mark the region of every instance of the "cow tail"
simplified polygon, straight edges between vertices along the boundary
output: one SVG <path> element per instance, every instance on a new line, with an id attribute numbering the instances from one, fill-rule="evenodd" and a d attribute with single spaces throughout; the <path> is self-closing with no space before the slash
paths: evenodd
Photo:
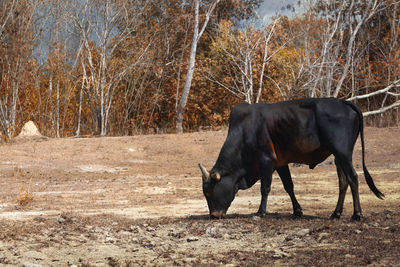
<path id="1" fill-rule="evenodd" d="M 361 110 L 354 103 L 347 101 L 344 102 L 347 104 L 358 114 L 360 123 L 359 126 L 359 131 L 361 140 L 362 154 L 362 162 L 364 174 L 366 181 L 368 185 L 371 190 L 378 198 L 383 199 L 384 195 L 383 193 L 379 191 L 375 185 L 371 176 L 367 169 L 365 162 L 365 150 L 364 137 L 364 133 L 363 116 Z"/>

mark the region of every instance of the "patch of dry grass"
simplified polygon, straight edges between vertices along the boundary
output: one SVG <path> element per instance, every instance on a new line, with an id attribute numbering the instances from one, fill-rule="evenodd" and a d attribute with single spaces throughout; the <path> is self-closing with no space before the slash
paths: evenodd
<path id="1" fill-rule="evenodd" d="M 21 185 L 20 192 L 21 194 L 16 198 L 18 205 L 22 206 L 26 206 L 32 203 L 32 202 L 34 198 L 32 192 L 32 177 L 29 182 L 29 184 L 27 190 L 22 186 Z"/>

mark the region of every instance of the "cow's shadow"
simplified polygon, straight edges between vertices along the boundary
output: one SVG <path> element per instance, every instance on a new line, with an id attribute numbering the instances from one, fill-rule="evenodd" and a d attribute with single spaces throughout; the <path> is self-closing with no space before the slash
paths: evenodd
<path id="1" fill-rule="evenodd" d="M 200 215 L 190 215 L 186 217 L 186 219 L 191 220 L 215 220 L 236 219 L 252 219 L 256 220 L 259 219 L 261 220 L 271 218 L 277 219 L 292 220 L 329 220 L 329 217 L 325 217 L 313 215 L 302 215 L 301 217 L 286 213 L 268 213 L 262 217 L 260 217 L 253 213 L 247 214 L 232 213 L 225 216 L 221 219 L 217 219 L 211 218 L 208 214 Z"/>

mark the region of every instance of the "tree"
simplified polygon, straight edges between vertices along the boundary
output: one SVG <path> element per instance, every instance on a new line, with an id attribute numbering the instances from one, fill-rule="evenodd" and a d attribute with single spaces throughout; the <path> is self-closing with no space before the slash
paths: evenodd
<path id="1" fill-rule="evenodd" d="M 29 74 L 32 63 L 31 58 L 33 50 L 35 38 L 34 31 L 35 26 L 34 17 L 35 6 L 40 2 L 31 3 L 29 0 L 22 1 L 4 1 L 0 2 L 0 78 L 0 122 L 3 133 L 8 137 L 14 136 L 16 130 L 17 114 L 17 105 L 20 93 L 25 87 L 25 83 L 30 82 Z"/>
<path id="2" fill-rule="evenodd" d="M 249 24 L 242 28 L 233 28 L 231 23 L 226 21 L 220 23 L 219 34 L 212 44 L 212 50 L 214 57 L 219 59 L 211 63 L 207 74 L 207 78 L 245 102 L 250 103 L 258 103 L 261 98 L 263 90 L 266 64 L 283 46 L 280 47 L 269 56 L 269 42 L 273 34 L 276 23 L 279 19 L 278 17 L 270 26 L 259 29 L 255 28 L 253 24 Z M 229 74 L 229 77 L 225 77 L 224 73 Z"/>
<path id="3" fill-rule="evenodd" d="M 376 103 L 366 108 L 375 110 L 365 112 L 364 117 L 380 113 L 399 106 L 398 100 L 399 76 L 400 72 L 398 67 L 400 62 L 395 47 L 399 40 L 399 1 L 388 0 L 384 1 L 370 0 L 360 0 L 348 2 L 343 1 L 337 9 L 337 3 L 329 1 L 326 6 L 319 10 L 327 22 L 327 29 L 332 28 L 330 46 L 331 55 L 324 57 L 328 52 L 322 53 L 322 58 L 328 58 L 320 63 L 325 69 L 323 76 L 317 75 L 330 82 L 325 88 L 326 96 L 340 97 L 352 100 L 368 99 Z M 313 87 L 314 92 L 318 87 Z"/>
<path id="4" fill-rule="evenodd" d="M 214 0 L 209 6 L 205 15 L 205 19 L 200 29 L 199 26 L 199 18 L 200 0 L 194 0 L 194 21 L 192 42 L 190 51 L 189 64 L 186 76 L 186 80 L 183 88 L 181 97 L 178 105 L 176 111 L 176 133 L 183 133 L 183 127 L 182 125 L 183 121 L 183 117 L 189 94 L 194 72 L 195 66 L 196 57 L 197 45 L 205 29 L 216 6 L 221 0 Z"/>
<path id="5" fill-rule="evenodd" d="M 378 1 L 374 0 L 336 1 L 310 1 L 310 6 L 306 13 L 299 17 L 283 20 L 276 35 L 285 40 L 287 44 L 285 49 L 293 49 L 298 58 L 294 61 L 288 62 L 287 66 L 297 74 L 283 78 L 279 76 L 275 78 L 276 84 L 285 80 L 293 80 L 293 85 L 285 94 L 294 97 L 308 96 L 313 97 L 336 97 L 354 100 L 358 100 L 362 107 L 365 103 L 367 110 L 374 109 L 378 111 L 387 110 L 386 107 L 396 107 L 399 71 L 398 43 L 399 37 L 399 1 L 394 0 Z M 359 98 L 358 94 L 368 96 Z M 382 90 L 383 94 L 374 94 Z M 277 56 L 278 61 L 281 56 Z M 375 112 L 366 114 L 375 114 Z"/>
<path id="6" fill-rule="evenodd" d="M 135 50 L 136 62 L 126 65 L 120 64 L 122 61 L 114 61 L 115 53 L 119 45 L 126 39 L 131 37 L 131 33 L 140 27 L 140 23 L 136 24 L 140 15 L 141 3 L 131 6 L 128 1 L 111 1 L 89 0 L 82 3 L 81 2 L 71 1 L 66 5 L 67 14 L 66 19 L 71 20 L 75 28 L 75 32 L 79 34 L 82 47 L 80 57 L 82 68 L 88 70 L 82 78 L 86 86 L 86 92 L 92 114 L 93 131 L 100 135 L 106 135 L 110 111 L 115 94 L 115 90 L 126 72 L 141 60 L 147 49 L 148 45 L 143 48 Z"/>

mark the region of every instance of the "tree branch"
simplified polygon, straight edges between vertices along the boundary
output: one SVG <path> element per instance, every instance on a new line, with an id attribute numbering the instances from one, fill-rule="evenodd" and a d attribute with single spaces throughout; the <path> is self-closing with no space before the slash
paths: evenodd
<path id="1" fill-rule="evenodd" d="M 400 79 L 398 80 L 393 82 L 393 83 L 386 87 L 382 89 L 368 94 L 356 96 L 354 97 L 348 98 L 347 101 L 351 101 L 360 99 L 364 99 L 373 96 L 383 93 L 387 93 L 396 96 L 400 94 L 394 94 L 396 93 L 387 92 L 391 89 L 400 85 Z"/>
<path id="2" fill-rule="evenodd" d="M 381 108 L 382 109 L 366 112 L 364 112 L 363 115 L 365 117 L 372 115 L 383 113 L 389 110 L 400 106 L 400 100 L 388 106 Z"/>

